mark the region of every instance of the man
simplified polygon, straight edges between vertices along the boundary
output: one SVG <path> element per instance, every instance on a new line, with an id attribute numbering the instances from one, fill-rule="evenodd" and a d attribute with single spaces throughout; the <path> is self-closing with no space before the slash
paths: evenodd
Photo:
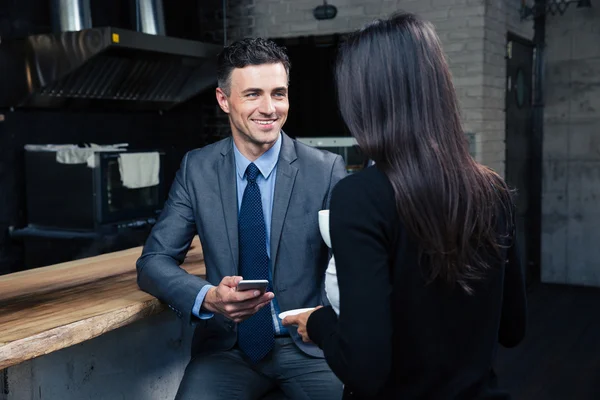
<path id="1" fill-rule="evenodd" d="M 294 327 L 283 327 L 278 316 L 280 311 L 321 305 L 325 302 L 324 275 L 328 260 L 328 251 L 320 236 L 318 225 L 318 210 L 327 208 L 333 186 L 347 174 L 342 157 L 306 146 L 289 138 L 282 131 L 288 112 L 288 84 L 290 63 L 284 51 L 270 40 L 246 39 L 228 46 L 219 56 L 217 102 L 229 117 L 232 137 L 186 154 L 172 186 L 162 214 L 154 228 L 137 263 L 138 283 L 141 288 L 167 303 L 180 317 L 197 324 L 193 341 L 192 356 L 179 389 L 177 399 L 259 399 L 278 385 L 289 399 L 341 399 L 342 385 L 328 367 L 320 350 L 313 344 L 303 343 Z M 179 267 L 196 232 L 201 240 L 206 266 L 206 280 L 188 274 Z M 269 279 L 268 291 L 235 291 L 242 277 L 246 279 Z"/>

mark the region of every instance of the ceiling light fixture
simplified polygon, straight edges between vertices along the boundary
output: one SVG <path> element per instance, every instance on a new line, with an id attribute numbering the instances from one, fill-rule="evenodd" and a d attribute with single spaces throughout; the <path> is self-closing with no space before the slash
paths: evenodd
<path id="1" fill-rule="evenodd" d="M 324 0 L 322 5 L 318 6 L 313 10 L 313 14 L 316 19 L 319 20 L 326 20 L 335 18 L 337 14 L 337 9 L 334 5 L 329 5 L 326 0 Z"/>

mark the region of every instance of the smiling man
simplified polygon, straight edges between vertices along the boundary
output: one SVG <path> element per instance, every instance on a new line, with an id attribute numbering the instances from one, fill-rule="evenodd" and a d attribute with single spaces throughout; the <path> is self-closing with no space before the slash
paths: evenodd
<path id="1" fill-rule="evenodd" d="M 223 76 L 216 91 L 218 104 L 229 115 L 233 138 L 235 144 L 243 155 L 253 161 L 272 147 L 281 135 L 281 129 L 286 121 L 289 107 L 288 94 L 288 77 L 289 63 L 285 65 L 281 62 L 258 65 L 248 65 L 242 68 L 235 68 L 230 72 L 228 77 Z"/>
<path id="2" fill-rule="evenodd" d="M 232 135 L 224 140 L 186 154 L 172 186 L 163 211 L 151 234 L 137 263 L 139 287 L 165 302 L 182 318 L 196 325 L 191 360 L 187 367 L 176 399 L 258 399 L 279 387 L 288 399 L 340 399 L 342 394 L 342 385 L 326 364 L 320 349 L 313 344 L 303 342 L 294 327 L 284 328 L 278 315 L 281 311 L 325 305 L 324 278 L 328 260 L 328 249 L 321 239 L 318 226 L 318 210 L 327 209 L 333 186 L 346 175 L 344 160 L 339 156 L 304 145 L 288 137 L 282 130 L 289 110 L 288 89 L 290 63 L 284 50 L 271 41 L 262 39 L 244 39 L 224 49 L 219 56 L 217 100 L 222 110 L 228 114 Z M 179 267 L 195 234 L 199 235 L 203 248 L 207 279 L 190 275 Z M 237 291 L 237 285 L 242 279 L 247 280 L 267 280 L 267 291 L 253 290 Z"/>

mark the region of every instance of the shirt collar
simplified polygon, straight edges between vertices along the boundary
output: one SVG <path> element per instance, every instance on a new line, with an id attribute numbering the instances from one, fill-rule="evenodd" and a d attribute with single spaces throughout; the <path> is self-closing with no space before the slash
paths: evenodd
<path id="1" fill-rule="evenodd" d="M 281 133 L 274 145 L 257 159 L 253 162 L 266 180 L 272 172 L 278 161 L 282 143 Z M 237 173 L 240 179 L 245 179 L 245 172 L 248 166 L 251 162 L 240 152 L 234 142 L 232 140 L 233 144 L 235 161 Z"/>

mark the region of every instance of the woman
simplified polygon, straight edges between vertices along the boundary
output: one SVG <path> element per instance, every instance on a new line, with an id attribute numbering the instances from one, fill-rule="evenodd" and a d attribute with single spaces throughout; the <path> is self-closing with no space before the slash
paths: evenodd
<path id="1" fill-rule="evenodd" d="M 513 206 L 510 190 L 500 176 L 472 160 L 461 124 L 458 102 L 441 46 L 432 26 L 411 14 L 403 13 L 386 20 L 379 20 L 351 35 L 341 49 L 336 72 L 336 80 L 342 116 L 360 147 L 375 164 L 340 181 L 334 189 L 330 206 L 330 230 L 340 292 L 340 317 L 329 307 L 286 318 L 283 324 L 296 326 L 305 341 L 313 340 L 323 350 L 329 365 L 345 385 L 344 399 L 452 399 L 509 398 L 495 387 L 492 368 L 497 343 L 509 347 L 517 345 L 524 337 L 526 316 L 524 275 L 514 249 Z"/>

